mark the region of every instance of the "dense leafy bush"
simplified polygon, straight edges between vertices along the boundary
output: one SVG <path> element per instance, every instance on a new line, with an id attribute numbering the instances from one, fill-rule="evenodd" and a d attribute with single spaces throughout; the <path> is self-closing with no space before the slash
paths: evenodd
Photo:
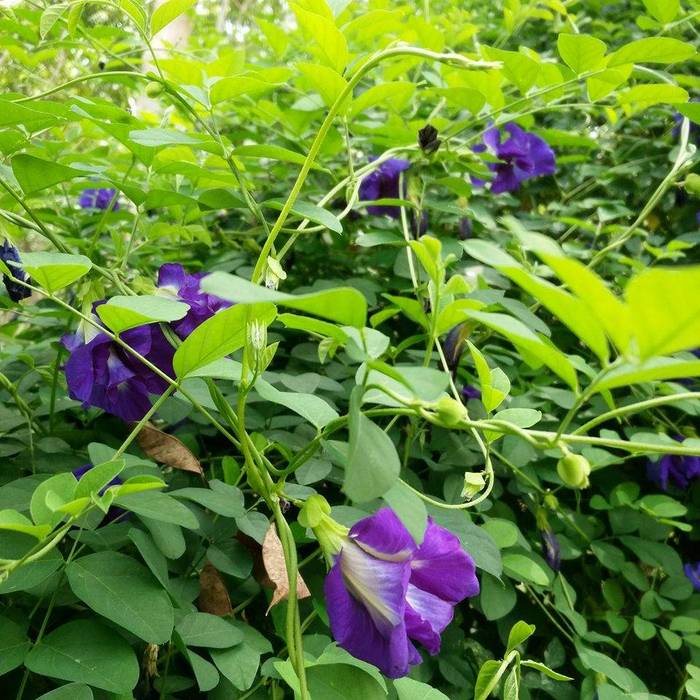
<path id="1" fill-rule="evenodd" d="M 1 10 L 3 93 L 0 97 L 0 269 L 3 279 L 0 367 L 0 666 L 2 699 L 179 698 L 421 699 L 458 698 L 700 698 L 700 556 L 693 527 L 699 510 L 700 306 L 698 143 L 697 0 L 475 2 L 372 0 L 299 0 L 291 3 L 115 0 L 28 1 Z"/>

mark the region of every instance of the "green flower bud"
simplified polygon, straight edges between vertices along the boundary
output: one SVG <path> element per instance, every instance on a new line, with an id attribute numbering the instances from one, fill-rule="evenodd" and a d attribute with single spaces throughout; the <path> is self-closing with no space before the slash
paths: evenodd
<path id="1" fill-rule="evenodd" d="M 690 173 L 685 178 L 684 186 L 687 192 L 692 195 L 696 197 L 700 197 L 700 174 Z"/>
<path id="2" fill-rule="evenodd" d="M 444 396 L 437 401 L 433 406 L 438 420 L 445 427 L 452 427 L 457 425 L 468 417 L 465 407 L 458 401 L 450 397 Z"/>
<path id="3" fill-rule="evenodd" d="M 334 554 L 340 552 L 349 532 L 348 528 L 335 521 L 330 515 L 331 507 L 323 496 L 314 493 L 307 499 L 302 507 L 298 517 L 299 524 L 303 527 L 312 529 L 327 561 L 331 566 Z"/>
<path id="4" fill-rule="evenodd" d="M 559 504 L 558 500 L 555 495 L 551 493 L 546 493 L 543 500 L 545 506 L 549 509 L 555 511 L 559 509 Z"/>
<path id="5" fill-rule="evenodd" d="M 163 90 L 163 86 L 162 83 L 156 81 L 152 81 L 147 84 L 145 90 L 147 96 L 151 98 L 155 98 L 162 94 Z"/>
<path id="6" fill-rule="evenodd" d="M 581 455 L 568 453 L 557 462 L 557 472 L 564 484 L 572 488 L 580 489 L 589 487 L 589 476 L 591 471 L 590 464 L 586 458 Z"/>

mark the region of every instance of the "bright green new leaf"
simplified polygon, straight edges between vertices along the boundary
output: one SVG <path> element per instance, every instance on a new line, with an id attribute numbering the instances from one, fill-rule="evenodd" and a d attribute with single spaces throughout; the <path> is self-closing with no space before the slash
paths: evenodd
<path id="1" fill-rule="evenodd" d="M 335 70 L 324 65 L 307 63 L 298 63 L 296 67 L 315 91 L 319 93 L 324 103 L 327 107 L 331 107 L 341 95 L 347 86 L 347 81 Z M 349 101 L 350 96 L 343 100 L 343 105 L 340 111 L 344 111 Z"/>
<path id="2" fill-rule="evenodd" d="M 590 101 L 595 102 L 602 99 L 607 96 L 627 81 L 633 69 L 633 64 L 626 64 L 621 66 L 607 69 L 593 77 L 588 78 L 587 83 L 588 96 Z"/>
<path id="3" fill-rule="evenodd" d="M 65 503 L 72 500 L 78 483 L 74 476 L 69 471 L 55 475 L 40 483 L 33 492 L 30 504 L 30 511 L 32 519 L 36 525 L 48 524 L 52 528 L 63 520 L 64 514 L 56 511 L 56 507 L 50 507 L 47 503 L 48 495 L 53 494 L 53 503 Z"/>
<path id="4" fill-rule="evenodd" d="M 555 347 L 544 340 L 519 320 L 507 315 L 498 313 L 490 313 L 470 310 L 464 313 L 467 317 L 473 319 L 494 330 L 508 339 L 516 346 L 546 365 L 556 374 L 575 390 L 578 390 L 578 381 L 574 367 L 567 357 Z"/>
<path id="5" fill-rule="evenodd" d="M 197 0 L 166 0 L 155 9 L 151 17 L 150 24 L 150 31 L 151 37 L 155 35 L 179 16 L 196 5 Z"/>
<path id="6" fill-rule="evenodd" d="M 146 491 L 126 495 L 119 493 L 114 501 L 115 505 L 132 512 L 157 521 L 177 525 L 194 530 L 199 527 L 199 522 L 193 512 L 186 506 L 167 494 L 154 491 Z"/>
<path id="7" fill-rule="evenodd" d="M 80 498 L 96 494 L 106 486 L 116 477 L 122 472 L 125 467 L 125 463 L 123 459 L 112 461 L 100 464 L 94 466 L 83 474 L 79 481 L 74 493 L 74 498 Z"/>
<path id="8" fill-rule="evenodd" d="M 22 266 L 32 279 L 43 288 L 52 293 L 68 286 L 82 277 L 92 268 L 92 262 L 86 256 L 47 252 L 23 253 L 21 254 Z"/>
<path id="9" fill-rule="evenodd" d="M 24 514 L 12 509 L 0 510 L 0 530 L 25 533 L 41 540 L 52 530 L 51 525 L 34 525 Z"/>
<path id="10" fill-rule="evenodd" d="M 257 285 L 238 277 L 222 272 L 214 272 L 202 280 L 201 287 L 205 292 L 238 304 L 271 303 L 302 311 L 346 325 L 364 328 L 366 321 L 367 301 L 357 289 L 346 287 L 326 289 L 298 295 L 288 294 Z"/>
<path id="11" fill-rule="evenodd" d="M 338 73 L 342 73 L 350 59 L 346 40 L 341 31 L 337 28 L 332 20 L 328 18 L 305 9 L 298 4 L 290 3 L 291 8 L 295 15 L 299 26 L 307 38 L 313 41 L 318 46 L 320 59 Z"/>
<path id="12" fill-rule="evenodd" d="M 94 611 L 149 643 L 162 644 L 170 640 L 174 624 L 174 611 L 168 595 L 156 581 L 148 570 L 132 558 L 118 552 L 106 551 L 87 555 L 72 562 L 66 567 L 66 573 L 72 592 Z"/>
<path id="13" fill-rule="evenodd" d="M 535 625 L 529 624 L 521 620 L 514 624 L 509 633 L 507 644 L 506 655 L 522 644 L 535 633 Z"/>
<path id="14" fill-rule="evenodd" d="M 643 0 L 644 5 L 649 13 L 662 24 L 666 24 L 672 21 L 677 15 L 680 9 L 680 0 Z"/>
<path id="15" fill-rule="evenodd" d="M 86 175 L 84 171 L 73 168 L 54 161 L 45 160 L 28 154 L 19 154 L 12 158 L 12 170 L 16 179 L 25 194 L 30 194 L 77 177 Z"/>
<path id="16" fill-rule="evenodd" d="M 253 303 L 237 305 L 219 312 L 196 328 L 183 342 L 174 354 L 173 367 L 177 377 L 182 379 L 194 371 L 212 363 L 228 355 L 244 346 L 247 335 L 247 324 L 253 320 L 261 321 L 267 327 L 275 318 L 275 307 L 269 303 Z M 201 281 L 202 287 L 213 277 L 219 274 L 236 279 L 224 273 L 215 273 Z M 208 292 L 224 297 L 216 292 Z"/>
<path id="17" fill-rule="evenodd" d="M 118 695 L 130 695 L 139 680 L 139 665 L 135 654 L 130 645 L 111 629 L 93 620 L 77 620 L 63 625 L 52 631 L 30 650 L 25 660 L 26 668 L 34 673 L 63 680 L 82 682 Z"/>
<path id="18" fill-rule="evenodd" d="M 690 44 L 669 37 L 647 37 L 627 44 L 610 55 L 608 63 L 609 68 L 630 63 L 651 63 L 668 64 L 680 62 L 690 59 L 696 54 L 696 49 Z"/>
<path id="19" fill-rule="evenodd" d="M 216 105 L 227 100 L 235 99 L 244 96 L 251 98 L 256 98 L 272 90 L 276 87 L 276 83 L 265 80 L 259 77 L 254 73 L 239 75 L 223 78 L 217 81 L 211 86 L 210 93 L 211 104 Z"/>
<path id="20" fill-rule="evenodd" d="M 188 312 L 189 306 L 185 303 L 161 296 L 148 295 L 140 296 L 116 296 L 111 298 L 104 304 L 97 307 L 97 314 L 107 327 L 115 333 L 121 333 L 132 328 L 152 323 L 168 323 L 182 319 Z"/>
<path id="21" fill-rule="evenodd" d="M 416 86 L 414 83 L 406 81 L 395 81 L 397 82 L 380 83 L 369 88 L 354 98 L 353 102 L 350 109 L 350 117 L 354 117 L 372 107 L 379 106 L 388 109 L 399 111 L 406 106 L 415 92 Z"/>
<path id="22" fill-rule="evenodd" d="M 695 349 L 700 346 L 700 265 L 669 268 L 651 268 L 633 277 L 623 291 L 628 306 L 636 346 L 635 350 L 641 359 L 668 354 L 678 351 Z"/>
<path id="23" fill-rule="evenodd" d="M 605 65 L 604 56 L 608 46 L 600 40 L 592 36 L 584 34 L 559 34 L 557 42 L 558 50 L 561 57 L 568 66 L 578 75 L 582 73 L 599 69 Z"/>
<path id="24" fill-rule="evenodd" d="M 61 2 L 48 6 L 42 13 L 39 24 L 39 32 L 43 40 L 55 25 L 69 9 L 72 4 L 65 2 Z"/>
<path id="25" fill-rule="evenodd" d="M 629 104 L 638 109 L 644 109 L 657 104 L 675 104 L 686 103 L 689 99 L 689 95 L 687 91 L 677 86 L 664 83 L 655 83 L 651 84 L 637 85 L 624 90 L 618 94 L 618 101 L 622 104 Z"/>
<path id="26" fill-rule="evenodd" d="M 440 691 L 431 687 L 428 684 L 406 677 L 394 680 L 393 684 L 399 700 L 450 700 L 447 696 Z"/>
<path id="27" fill-rule="evenodd" d="M 550 573 L 535 560 L 523 554 L 513 553 L 508 553 L 503 556 L 503 567 L 505 572 L 510 576 L 515 579 L 542 586 L 547 586 L 550 582 Z"/>
<path id="28" fill-rule="evenodd" d="M 522 660 L 520 665 L 536 670 L 553 679 L 553 680 L 564 681 L 571 681 L 573 678 L 557 672 L 549 668 L 544 664 L 533 660 Z"/>
<path id="29" fill-rule="evenodd" d="M 615 367 L 608 372 L 595 384 L 595 388 L 600 391 L 629 386 L 639 383 L 672 379 L 679 379 L 700 376 L 700 360 L 685 360 L 669 357 L 654 357 L 641 363 L 624 363 Z"/>

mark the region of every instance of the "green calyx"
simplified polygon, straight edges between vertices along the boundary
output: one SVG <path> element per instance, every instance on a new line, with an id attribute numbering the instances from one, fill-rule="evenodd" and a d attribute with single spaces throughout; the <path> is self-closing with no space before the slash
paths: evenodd
<path id="1" fill-rule="evenodd" d="M 339 553 L 349 533 L 349 529 L 336 521 L 330 516 L 331 508 L 326 499 L 320 495 L 314 494 L 307 499 L 300 511 L 298 518 L 299 524 L 303 527 L 312 529 L 328 562 L 331 563 L 333 555 Z"/>
<path id="2" fill-rule="evenodd" d="M 589 461 L 581 455 L 571 453 L 567 453 L 557 462 L 557 473 L 566 486 L 577 489 L 587 488 L 589 484 L 589 477 L 591 470 Z"/>

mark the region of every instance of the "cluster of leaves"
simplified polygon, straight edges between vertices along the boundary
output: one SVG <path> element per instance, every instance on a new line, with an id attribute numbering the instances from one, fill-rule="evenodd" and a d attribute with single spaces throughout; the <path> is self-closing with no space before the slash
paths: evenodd
<path id="1" fill-rule="evenodd" d="M 691 186 L 698 138 L 697 0 L 564 3 L 557 0 L 505 0 L 502 14 L 489 3 L 310 0 L 237 6 L 191 0 L 72 0 L 24 3 L 0 14 L 3 74 L 9 87 L 0 97 L 0 234 L 17 244 L 33 295 L 19 306 L 0 295 L 0 573 L 0 683 L 7 698 L 302 698 L 327 699 L 541 697 L 592 699 L 700 697 L 700 600 L 682 566 L 696 561 L 699 486 L 665 491 L 646 475 L 649 459 L 698 455 L 700 311 L 699 201 Z M 476 563 L 482 592 L 460 606 L 442 638 L 442 651 L 394 682 L 332 643 L 323 593 L 326 565 L 311 531 L 297 521 L 298 508 L 317 492 L 331 502 L 333 518 L 347 526 L 388 504 L 419 542 L 429 517 L 456 534 Z M 184 317 L 185 305 L 159 294 L 151 280 L 165 261 L 206 273 L 201 289 L 233 303 L 176 344 L 170 387 L 147 417 L 133 426 L 70 399 L 62 370 L 68 353 L 60 338 L 91 321 L 94 301 L 102 329 L 114 337 L 143 324 L 168 324 Z M 513 193 L 495 195 L 473 181 L 491 179 L 494 156 L 475 151 L 487 129 L 514 121 L 545 139 L 557 154 L 557 176 L 530 180 Z M 411 160 L 395 197 L 378 203 L 400 211 L 399 218 L 372 215 L 360 198 L 361 180 L 395 156 Z M 570 489 L 556 463 L 573 451 L 591 466 L 588 490 Z M 104 210 L 77 206 L 82 190 L 112 187 L 118 194 Z M 417 138 L 428 122 L 438 131 L 428 145 Z M 94 465 L 79 481 L 72 472 L 87 462 Z M 560 563 L 546 550 L 554 537 Z"/>

